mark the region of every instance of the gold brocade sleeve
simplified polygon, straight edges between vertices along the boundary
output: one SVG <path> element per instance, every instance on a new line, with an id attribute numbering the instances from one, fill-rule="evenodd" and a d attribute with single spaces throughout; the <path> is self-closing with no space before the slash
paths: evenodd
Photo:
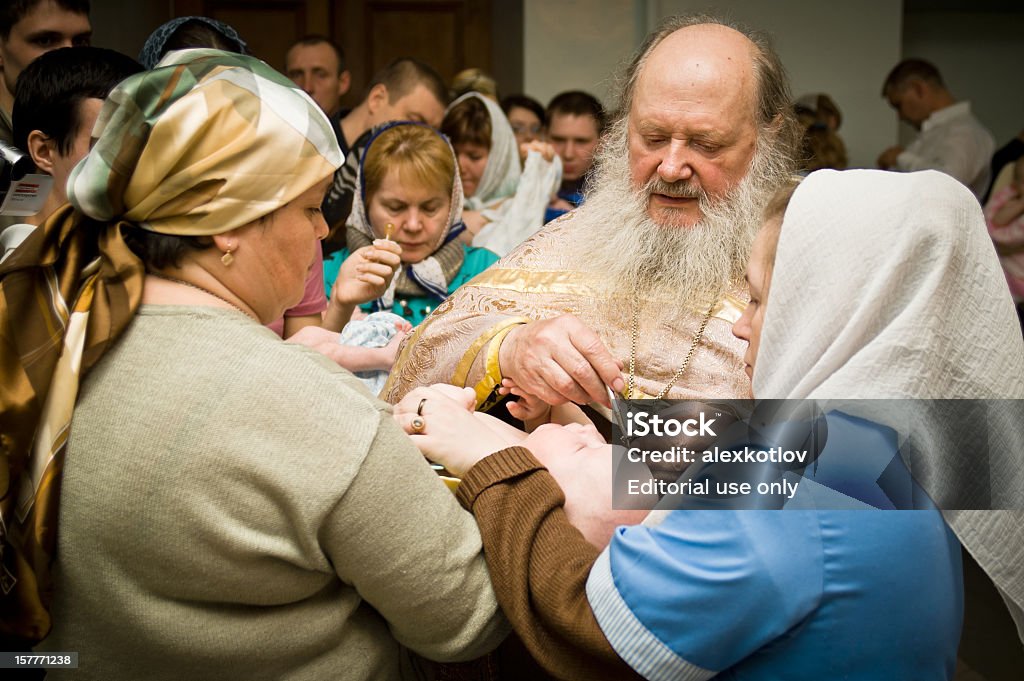
<path id="1" fill-rule="evenodd" d="M 502 378 L 499 361 L 499 355 L 501 344 L 507 335 L 517 326 L 527 323 L 529 320 L 525 318 L 514 318 L 501 324 L 502 328 L 490 339 L 484 369 L 485 373 L 483 377 L 474 387 L 476 393 L 477 405 L 478 410 L 489 410 L 498 400 L 494 390 L 501 384 Z M 467 374 L 472 364 L 472 358 L 466 368 Z"/>
<path id="2" fill-rule="evenodd" d="M 488 352 L 486 370 L 490 374 L 492 355 L 494 363 L 497 363 L 497 346 L 501 347 L 500 342 L 514 326 L 527 323 L 530 319 L 523 317 L 515 317 L 500 321 L 478 337 L 469 347 L 457 365 L 452 376 L 452 384 L 461 387 L 465 387 L 472 366 L 483 347 L 493 340 L 497 341 Z M 497 383 L 501 380 L 500 373 L 497 373 Z"/>
<path id="3" fill-rule="evenodd" d="M 447 324 L 451 319 L 445 317 L 445 309 L 443 305 L 404 341 L 395 365 L 381 394 L 382 399 L 394 403 L 401 399 L 413 386 L 444 382 L 460 387 L 473 386 L 477 394 L 477 409 L 493 406 L 494 400 L 490 400 L 502 380 L 498 359 L 501 342 L 515 327 L 530 322 L 529 317 L 488 315 L 473 320 L 476 327 L 483 321 L 489 325 L 466 345 L 461 342 L 449 343 Z M 439 321 L 441 332 L 430 328 Z M 465 339 L 468 334 L 456 333 L 456 338 Z"/>
<path id="4" fill-rule="evenodd" d="M 502 378 L 497 356 L 503 337 L 519 324 L 571 314 L 597 333 L 613 357 L 628 365 L 632 349 L 630 317 L 638 311 L 640 323 L 636 341 L 636 388 L 655 395 L 671 380 L 700 326 L 703 311 L 679 308 L 677 292 L 666 292 L 664 299 L 636 300 L 630 291 L 618 291 L 598 274 L 588 271 L 579 256 L 590 233 L 576 228 L 571 214 L 546 226 L 511 253 L 453 293 L 414 333 L 407 337 L 381 397 L 393 404 L 417 386 L 444 383 L 475 388 L 478 408 L 487 409 Z M 745 290 L 737 284 L 716 305 L 689 367 L 668 396 L 681 399 L 749 397 L 749 381 L 743 369 L 744 343 L 733 336 L 730 329 L 746 305 Z"/>

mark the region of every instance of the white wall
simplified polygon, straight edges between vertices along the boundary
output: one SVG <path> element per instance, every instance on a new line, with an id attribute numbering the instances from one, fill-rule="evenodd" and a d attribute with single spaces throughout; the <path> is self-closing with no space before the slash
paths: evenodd
<path id="1" fill-rule="evenodd" d="M 942 73 L 948 87 L 957 98 L 971 100 L 973 111 L 995 136 L 998 148 L 1024 129 L 1024 12 L 1011 13 L 1001 12 L 974 13 L 952 12 L 907 12 L 904 32 L 903 56 L 924 58 L 934 63 Z"/>
<path id="2" fill-rule="evenodd" d="M 872 166 L 879 151 L 901 139 L 896 117 L 880 96 L 881 83 L 890 68 L 903 57 L 919 56 L 936 62 L 956 96 L 970 100 L 1001 146 L 1024 127 L 1024 89 L 1020 73 L 1024 60 L 1024 12 L 903 11 L 903 0 L 864 0 L 841 2 L 814 0 L 704 0 L 523 0 L 524 91 L 545 103 L 561 90 L 582 89 L 592 92 L 610 107 L 615 101 L 613 78 L 661 17 L 681 12 L 710 10 L 771 33 L 792 80 L 794 96 L 813 91 L 827 91 L 844 111 L 843 134 L 854 166 Z M 96 44 L 121 50 L 134 56 L 151 30 L 171 16 L 171 0 L 92 0 Z M 902 140 L 907 142 L 909 128 L 904 127 Z"/>
<path id="3" fill-rule="evenodd" d="M 523 52 L 524 56 L 524 92 L 546 105 L 553 96 L 565 90 L 584 90 L 598 97 L 607 107 L 614 105 L 612 81 L 622 62 L 628 59 L 637 45 L 637 33 L 643 30 L 643 14 L 638 14 L 642 3 L 633 0 L 524 0 Z"/>
<path id="4" fill-rule="evenodd" d="M 791 78 L 795 97 L 810 91 L 828 91 L 845 114 L 841 133 L 847 145 L 852 166 L 872 166 L 879 152 L 897 140 L 897 119 L 880 96 L 881 83 L 890 68 L 901 58 L 902 0 L 863 0 L 839 3 L 816 0 L 719 0 L 710 11 L 705 3 L 681 0 L 573 0 L 566 2 L 525 0 L 524 25 L 525 91 L 544 102 L 552 95 L 564 89 L 590 89 L 608 105 L 614 102 L 611 78 L 660 18 L 677 13 L 709 11 L 770 33 Z"/>

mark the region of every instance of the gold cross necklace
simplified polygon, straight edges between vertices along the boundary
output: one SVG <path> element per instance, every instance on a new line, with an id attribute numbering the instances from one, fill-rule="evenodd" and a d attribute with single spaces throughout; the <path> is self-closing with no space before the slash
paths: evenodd
<path id="1" fill-rule="evenodd" d="M 705 314 L 681 365 L 655 399 L 663 399 L 685 371 L 703 335 L 716 304 L 712 303 Z M 626 399 L 634 399 L 635 369 L 635 363 L 637 351 L 639 310 L 635 310 L 632 317 L 631 334 L 631 341 L 628 383 Z M 649 396 L 638 390 L 637 398 L 644 398 Z"/>

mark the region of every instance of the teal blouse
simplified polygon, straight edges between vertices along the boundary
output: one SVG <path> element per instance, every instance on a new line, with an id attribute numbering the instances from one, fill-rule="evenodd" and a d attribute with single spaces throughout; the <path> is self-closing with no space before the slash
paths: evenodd
<path id="1" fill-rule="evenodd" d="M 448 289 L 448 295 L 496 262 L 500 258 L 496 254 L 483 248 L 463 246 L 465 257 L 462 267 L 450 283 Z M 422 296 L 397 296 L 390 310 L 408 320 L 415 326 L 424 320 L 442 301 L 435 295 L 426 295 Z M 350 255 L 349 250 L 345 248 L 332 254 L 324 259 L 324 279 L 328 297 L 344 260 Z M 375 301 L 360 306 L 365 312 L 373 312 L 379 310 Z"/>

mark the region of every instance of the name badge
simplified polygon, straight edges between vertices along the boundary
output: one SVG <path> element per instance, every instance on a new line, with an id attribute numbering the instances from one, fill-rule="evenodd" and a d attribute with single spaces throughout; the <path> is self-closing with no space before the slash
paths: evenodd
<path id="1" fill-rule="evenodd" d="M 52 176 L 44 174 L 29 174 L 11 183 L 6 196 L 0 208 L 0 214 L 19 217 L 35 215 L 41 210 L 48 196 L 53 184 Z"/>

